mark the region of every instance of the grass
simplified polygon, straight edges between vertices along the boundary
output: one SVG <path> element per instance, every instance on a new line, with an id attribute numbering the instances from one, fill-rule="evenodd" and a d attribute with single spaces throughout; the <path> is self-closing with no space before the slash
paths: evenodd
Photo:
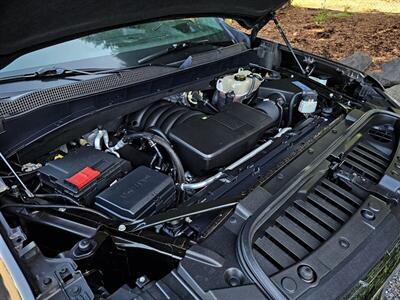
<path id="1" fill-rule="evenodd" d="M 396 13 L 400 13 L 400 0 L 351 0 L 353 1 L 345 0 L 292 0 L 291 4 L 300 7 L 321 9 L 330 10 L 342 11 L 347 12 L 373 12 Z"/>
<path id="2" fill-rule="evenodd" d="M 318 24 L 321 24 L 326 22 L 331 19 L 335 19 L 347 18 L 353 16 L 353 13 L 347 12 L 346 11 L 342 12 L 334 12 L 326 10 L 322 10 L 322 11 L 313 17 L 313 21 Z"/>

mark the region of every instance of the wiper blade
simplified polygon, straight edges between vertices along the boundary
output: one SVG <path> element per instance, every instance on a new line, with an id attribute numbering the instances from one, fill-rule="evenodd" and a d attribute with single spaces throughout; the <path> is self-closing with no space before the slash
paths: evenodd
<path id="1" fill-rule="evenodd" d="M 36 71 L 31 73 L 21 74 L 10 76 L 4 77 L 0 77 L 0 83 L 14 82 L 18 81 L 31 80 L 36 80 L 52 78 L 64 78 L 73 76 L 86 75 L 90 75 L 94 76 L 99 75 L 104 75 L 116 73 L 120 73 L 124 71 L 127 71 L 139 68 L 154 66 L 177 68 L 178 67 L 167 65 L 163 65 L 147 64 L 145 65 L 141 65 L 131 66 L 119 68 L 105 68 L 71 69 L 57 66 L 53 66 L 49 68 L 41 68 Z"/>
<path id="2" fill-rule="evenodd" d="M 60 77 L 62 78 L 71 76 L 84 75 L 91 75 L 102 74 L 100 73 L 106 69 L 91 69 L 85 70 L 75 69 L 71 69 L 55 66 L 48 68 L 41 68 L 36 71 L 31 73 L 21 74 L 10 76 L 4 77 L 0 77 L 0 83 L 20 81 L 29 80 L 44 79 L 54 77 Z"/>
<path id="3" fill-rule="evenodd" d="M 173 52 L 179 51 L 185 49 L 195 46 L 203 45 L 220 46 L 226 46 L 230 44 L 233 44 L 233 41 L 222 41 L 214 42 L 207 40 L 202 40 L 198 41 L 187 41 L 176 43 L 173 44 L 168 47 L 157 52 L 153 53 L 138 60 L 138 64 L 141 64 L 146 63 L 153 60 L 169 54 Z"/>

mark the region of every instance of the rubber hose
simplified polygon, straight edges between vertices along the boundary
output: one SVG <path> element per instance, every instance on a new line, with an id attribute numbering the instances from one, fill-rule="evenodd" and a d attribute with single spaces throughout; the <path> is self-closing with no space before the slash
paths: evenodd
<path id="1" fill-rule="evenodd" d="M 161 137 L 151 133 L 145 132 L 134 133 L 126 136 L 122 139 L 126 143 L 128 143 L 135 139 L 142 138 L 150 140 L 164 148 L 164 149 L 168 154 L 176 171 L 176 180 L 179 185 L 185 182 L 185 174 L 182 162 L 176 153 L 171 146 L 166 140 Z M 178 202 L 181 203 L 183 202 L 184 193 L 178 191 Z"/>
<path id="2" fill-rule="evenodd" d="M 298 96 L 303 94 L 303 92 L 297 92 L 291 99 L 289 105 L 289 111 L 287 127 L 290 127 L 292 122 L 293 116 L 293 112 L 296 99 Z"/>

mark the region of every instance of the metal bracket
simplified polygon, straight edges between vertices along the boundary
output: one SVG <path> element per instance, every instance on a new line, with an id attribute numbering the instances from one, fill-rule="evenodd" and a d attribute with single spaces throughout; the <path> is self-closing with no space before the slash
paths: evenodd
<path id="1" fill-rule="evenodd" d="M 379 185 L 375 184 L 369 180 L 357 174 L 344 171 L 341 170 L 335 173 L 335 175 L 344 181 L 353 184 L 360 189 L 365 191 L 373 195 L 379 195 L 379 197 L 385 199 L 389 203 L 400 203 L 400 194 L 389 190 Z"/>
<path id="2" fill-rule="evenodd" d="M 20 226 L 14 227 L 10 227 L 3 215 L 0 212 L 0 223 L 3 227 L 5 230 L 8 237 L 12 243 L 14 247 L 18 252 L 23 248 L 23 244 L 27 239 L 26 235 L 25 234 Z"/>
<path id="3" fill-rule="evenodd" d="M 250 39 L 252 45 L 253 45 L 256 39 L 258 34 L 263 27 L 270 21 L 275 18 L 275 13 L 271 13 L 266 16 L 261 17 L 253 27 L 251 32 Z"/>

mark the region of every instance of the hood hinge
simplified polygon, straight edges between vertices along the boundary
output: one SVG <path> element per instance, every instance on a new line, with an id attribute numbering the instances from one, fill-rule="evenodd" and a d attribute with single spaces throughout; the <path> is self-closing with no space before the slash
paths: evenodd
<path id="1" fill-rule="evenodd" d="M 269 23 L 269 21 L 273 20 L 275 16 L 275 12 L 272 12 L 266 15 L 267 16 L 260 17 L 256 24 L 252 27 L 250 38 L 251 44 L 253 45 L 256 39 L 258 34 L 263 27 Z"/>

